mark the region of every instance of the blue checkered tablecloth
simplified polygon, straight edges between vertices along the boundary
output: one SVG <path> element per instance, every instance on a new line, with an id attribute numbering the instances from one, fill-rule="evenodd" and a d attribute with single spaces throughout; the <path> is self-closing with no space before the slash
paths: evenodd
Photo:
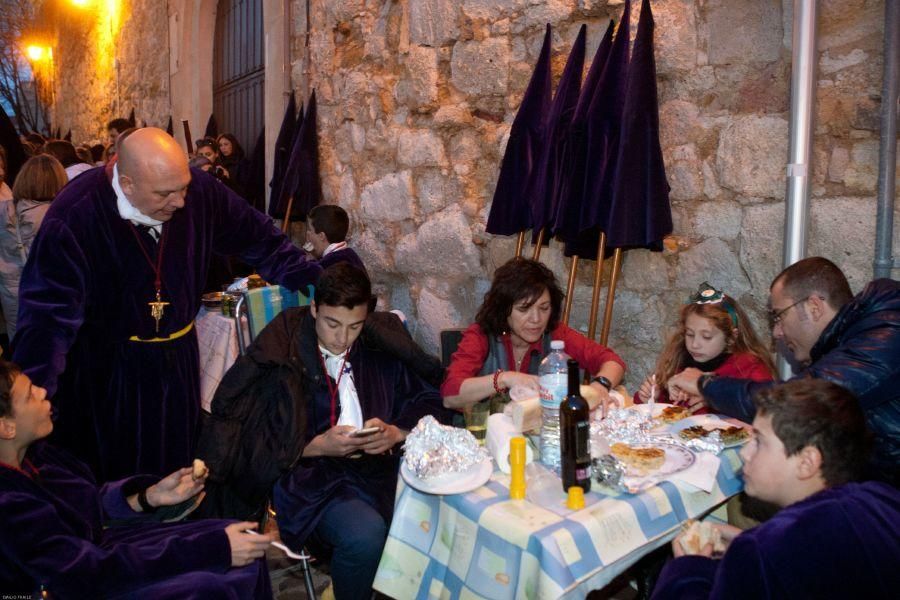
<path id="1" fill-rule="evenodd" d="M 469 493 L 449 496 L 424 494 L 400 481 L 393 520 L 373 588 L 398 600 L 436 598 L 543 599 L 584 596 L 589 590 L 601 588 L 645 554 L 669 541 L 686 519 L 702 516 L 742 490 L 741 461 L 735 449 L 723 451 L 714 489 L 709 493 L 680 482 L 664 481 L 639 494 L 607 494 L 593 491 L 586 495 L 586 507 L 578 511 L 567 510 L 561 488 L 557 499 L 545 506 L 509 499 L 508 476 L 496 470 L 487 484 Z"/>

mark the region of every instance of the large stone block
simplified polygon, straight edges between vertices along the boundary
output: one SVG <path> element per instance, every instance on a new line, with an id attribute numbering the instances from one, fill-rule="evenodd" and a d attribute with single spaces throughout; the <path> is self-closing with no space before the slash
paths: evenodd
<path id="1" fill-rule="evenodd" d="M 489 20 L 499 20 L 502 15 L 508 15 L 516 8 L 524 4 L 524 0 L 463 0 L 462 5 L 463 14 L 472 19 Z"/>
<path id="2" fill-rule="evenodd" d="M 440 349 L 440 333 L 441 329 L 453 328 L 462 326 L 462 319 L 459 312 L 451 301 L 441 297 L 427 288 L 422 288 L 416 305 L 417 319 L 417 337 L 425 350 L 439 355 Z"/>
<path id="3" fill-rule="evenodd" d="M 400 165 L 409 167 L 426 166 L 442 166 L 446 164 L 443 142 L 437 133 L 429 129 L 401 130 L 398 139 L 397 159 Z"/>
<path id="4" fill-rule="evenodd" d="M 361 234 L 353 239 L 352 245 L 363 261 L 367 269 L 371 275 L 375 273 L 390 273 L 394 268 L 393 253 L 393 249 L 389 247 L 372 231 L 368 229 Z"/>
<path id="5" fill-rule="evenodd" d="M 854 144 L 851 150 L 849 162 L 844 171 L 844 183 L 850 190 L 862 192 L 874 192 L 876 188 L 879 157 L 879 143 L 875 140 L 863 140 Z"/>
<path id="6" fill-rule="evenodd" d="M 409 38 L 411 43 L 427 46 L 438 47 L 455 40 L 459 34 L 458 19 L 459 4 L 457 0 L 409 0 Z"/>
<path id="7" fill-rule="evenodd" d="M 657 71 L 662 74 L 693 69 L 697 63 L 697 26 L 695 14 L 695 3 L 691 0 L 672 0 L 665 3 L 655 3 L 652 9 L 655 23 L 654 40 Z M 633 3 L 635 14 L 639 14 L 640 3 Z"/>
<path id="8" fill-rule="evenodd" d="M 665 148 L 694 142 L 700 135 L 699 131 L 702 127 L 699 117 L 699 108 L 693 103 L 680 99 L 675 99 L 661 104 L 659 112 L 660 124 L 660 143 Z"/>
<path id="9" fill-rule="evenodd" d="M 541 2 L 532 2 L 525 8 L 525 25 L 530 26 L 538 25 L 542 26 L 547 23 L 559 23 L 569 18 L 572 14 L 575 8 L 574 3 L 570 0 L 545 0 Z"/>
<path id="10" fill-rule="evenodd" d="M 507 92 L 509 64 L 509 43 L 504 39 L 495 38 L 482 41 L 459 42 L 454 46 L 451 61 L 451 81 L 454 87 L 464 93 L 474 95 L 502 95 Z"/>
<path id="11" fill-rule="evenodd" d="M 434 215 L 419 228 L 417 232 L 405 235 L 398 243 L 395 254 L 397 269 L 404 274 L 417 277 L 424 275 L 440 276 L 446 279 L 457 280 L 481 274 L 480 253 L 472 241 L 472 234 L 468 221 L 458 206 L 452 206 L 447 209 Z"/>
<path id="12" fill-rule="evenodd" d="M 410 46 L 405 62 L 408 77 L 400 81 L 397 87 L 397 98 L 413 110 L 422 108 L 434 104 L 438 97 L 438 64 L 437 51 L 432 48 L 417 46 Z"/>
<path id="13" fill-rule="evenodd" d="M 780 56 L 783 38 L 781 7 L 778 3 L 766 1 L 726 0 L 715 0 L 709 3 L 708 24 L 709 29 L 708 56 L 709 64 L 754 63 L 764 63 L 776 61 Z"/>
<path id="14" fill-rule="evenodd" d="M 473 171 L 482 155 L 478 136 L 472 130 L 465 130 L 453 136 L 450 143 L 450 154 L 453 158 L 452 162 L 454 171 L 461 176 L 469 175 Z"/>
<path id="15" fill-rule="evenodd" d="M 361 195 L 361 208 L 364 218 L 385 221 L 398 221 L 413 218 L 414 210 L 412 180 L 410 171 L 401 171 L 403 172 L 389 174 L 364 188 Z"/>
<path id="16" fill-rule="evenodd" d="M 453 178 L 447 176 L 439 169 L 427 169 L 418 174 L 415 178 L 415 189 L 419 204 L 420 214 L 427 215 L 443 210 L 448 204 L 461 196 L 461 192 L 457 181 Z"/>
<path id="17" fill-rule="evenodd" d="M 783 203 L 771 203 L 745 207 L 739 241 L 740 249 L 741 265 L 749 277 L 752 284 L 751 295 L 759 305 L 766 305 L 770 283 L 781 270 L 783 244 L 785 209 Z"/>
<path id="18" fill-rule="evenodd" d="M 874 255 L 875 226 L 876 222 L 876 204 L 874 198 L 843 197 L 816 199 L 811 204 L 809 256 L 823 256 L 835 262 L 845 273 L 853 290 L 859 292 L 872 278 L 872 263 Z"/>
<path id="19" fill-rule="evenodd" d="M 738 298 L 751 289 L 751 284 L 744 272 L 737 257 L 729 246 L 719 238 L 710 238 L 691 248 L 679 254 L 676 270 L 676 283 L 679 288 L 694 290 L 705 281 L 724 291 L 733 297 Z"/>
<path id="20" fill-rule="evenodd" d="M 745 116 L 736 118 L 721 132 L 717 154 L 717 166 L 722 186 L 747 196 L 756 197 L 783 198 L 785 187 L 785 166 L 788 156 L 788 122 L 781 117 L 765 116 Z"/>
<path id="21" fill-rule="evenodd" d="M 640 249 L 626 251 L 624 258 L 622 282 L 625 288 L 633 290 L 655 292 L 662 289 L 666 289 L 670 287 L 669 274 L 669 265 L 665 258 L 663 253 Z"/>
<path id="22" fill-rule="evenodd" d="M 701 163 L 697 156 L 696 147 L 692 144 L 678 146 L 667 150 L 664 154 L 667 179 L 670 185 L 670 197 L 675 200 L 688 200 L 700 197 L 703 192 L 703 179 Z"/>

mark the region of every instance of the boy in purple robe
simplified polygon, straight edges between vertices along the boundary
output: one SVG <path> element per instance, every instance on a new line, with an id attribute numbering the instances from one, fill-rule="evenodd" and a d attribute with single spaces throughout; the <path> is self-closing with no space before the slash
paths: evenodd
<path id="1" fill-rule="evenodd" d="M 712 544 L 690 553 L 683 543 L 686 533 L 675 539 L 672 545 L 676 558 L 663 569 L 652 598 L 894 598 L 900 586 L 900 491 L 882 482 L 854 483 L 866 465 L 870 437 L 861 408 L 852 393 L 828 380 L 800 379 L 759 392 L 755 399 L 754 437 L 742 450 L 746 493 L 754 497 L 783 507 L 773 518 L 743 533 L 731 526 L 717 526 L 727 548 L 720 560 L 712 559 Z"/>
<path id="2" fill-rule="evenodd" d="M 0 532 L 0 591 L 20 597 L 95 598 L 143 597 L 156 599 L 271 598 L 271 585 L 263 555 L 271 537 L 246 534 L 255 524 L 210 520 L 164 525 L 148 515 L 158 507 L 173 506 L 195 497 L 204 488 L 205 474 L 195 479 L 191 468 L 181 469 L 162 479 L 139 475 L 97 488 L 87 467 L 69 454 L 41 440 L 52 432 L 51 407 L 44 389 L 36 385 L 13 364 L 0 360 Z M 120 520 L 118 525 L 109 526 L 108 519 Z"/>
<path id="3" fill-rule="evenodd" d="M 312 208 L 307 215 L 306 243 L 305 247 L 312 255 L 318 259 L 318 264 L 324 269 L 339 262 L 346 262 L 366 272 L 364 264 L 356 252 L 347 245 L 346 238 L 349 228 L 349 217 L 344 209 L 336 205 L 320 205 Z"/>
<path id="4" fill-rule="evenodd" d="M 236 255 L 267 279 L 295 291 L 317 281 L 321 268 L 290 241 L 262 214 L 211 176 L 188 167 L 186 154 L 170 135 L 156 128 L 143 128 L 119 140 L 118 162 L 109 170 L 98 169 L 80 176 L 63 190 L 53 202 L 36 237 L 21 279 L 18 332 L 13 343 L 13 358 L 53 399 L 56 422 L 54 442 L 70 450 L 90 465 L 99 481 L 110 481 L 138 472 L 162 475 L 193 460 L 200 414 L 198 348 L 193 325 L 213 255 Z"/>

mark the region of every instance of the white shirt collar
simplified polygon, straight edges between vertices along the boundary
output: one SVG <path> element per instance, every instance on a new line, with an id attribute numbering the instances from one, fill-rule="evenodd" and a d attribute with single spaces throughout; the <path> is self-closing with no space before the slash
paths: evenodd
<path id="1" fill-rule="evenodd" d="M 160 234 L 163 222 L 154 219 L 142 213 L 136 208 L 131 203 L 124 193 L 119 182 L 118 164 L 113 166 L 112 186 L 117 198 L 117 207 L 121 218 L 128 220 L 137 225 L 143 225 L 151 227 L 156 230 L 157 234 Z"/>
<path id="2" fill-rule="evenodd" d="M 341 250 L 347 247 L 346 240 L 341 242 L 331 244 L 325 249 L 323 253 L 323 257 L 331 253 L 336 251 Z"/>

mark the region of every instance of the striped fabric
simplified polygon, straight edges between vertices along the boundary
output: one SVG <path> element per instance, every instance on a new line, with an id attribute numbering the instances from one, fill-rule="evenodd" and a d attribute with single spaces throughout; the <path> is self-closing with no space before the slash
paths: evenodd
<path id="1" fill-rule="evenodd" d="M 276 315 L 286 308 L 308 305 L 314 295 L 314 285 L 307 285 L 306 294 L 299 292 L 293 292 L 279 285 L 273 285 L 249 290 L 243 293 L 248 313 L 248 323 L 251 340 L 256 338 L 259 333 Z"/>

